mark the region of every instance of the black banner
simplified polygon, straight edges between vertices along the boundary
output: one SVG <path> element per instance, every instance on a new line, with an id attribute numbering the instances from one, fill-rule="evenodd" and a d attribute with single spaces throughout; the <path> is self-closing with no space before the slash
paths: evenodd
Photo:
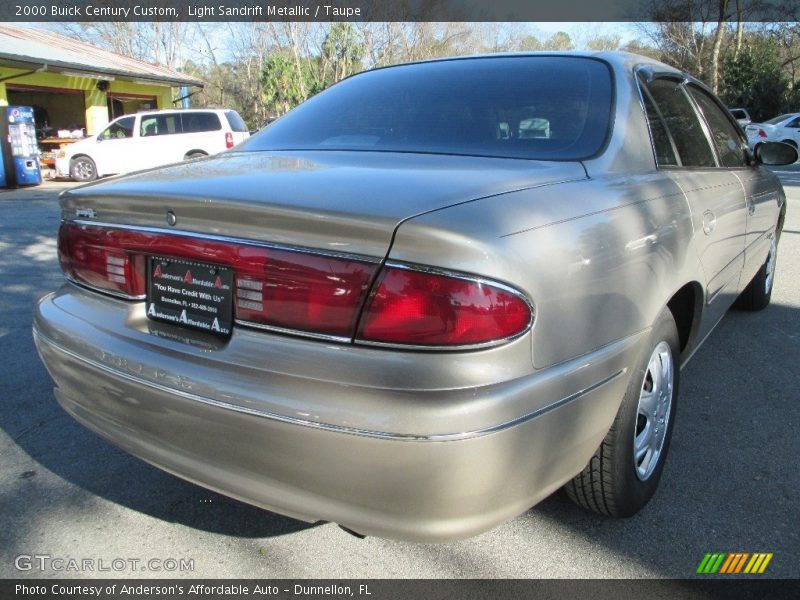
<path id="1" fill-rule="evenodd" d="M 563 22 L 716 21 L 719 15 L 719 3 L 682 0 L 660 0 L 656 2 L 637 0 L 560 0 L 556 2 L 536 2 L 527 0 L 353 0 L 0 0 L 0 20 L 11 22 L 174 21 L 195 22 L 274 21 L 340 22 L 344 21 L 445 22 Z M 732 19 L 736 10 L 741 10 L 745 21 L 795 21 L 800 15 L 800 0 L 742 0 L 738 9 L 736 1 L 727 3 L 726 21 Z"/>
<path id="2" fill-rule="evenodd" d="M 495 600 L 542 599 L 559 598 L 605 600 L 647 599 L 652 600 L 684 600 L 725 598 L 730 600 L 753 599 L 787 600 L 800 597 L 800 580 L 777 580 L 741 579 L 733 577 L 724 579 L 661 580 L 281 580 L 165 580 L 0 580 L 0 599 L 57 600 L 90 598 L 102 600 L 171 600 L 175 599 L 220 600 L 235 598 L 321 598 L 373 600 L 464 600 L 483 598 Z"/>

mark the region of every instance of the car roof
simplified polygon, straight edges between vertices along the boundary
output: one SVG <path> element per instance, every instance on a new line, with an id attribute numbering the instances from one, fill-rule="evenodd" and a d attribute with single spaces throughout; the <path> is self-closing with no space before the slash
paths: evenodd
<path id="1" fill-rule="evenodd" d="M 488 53 L 427 59 L 377 67 L 371 70 L 391 69 L 397 67 L 421 64 L 493 58 L 534 57 L 571 57 L 578 58 L 599 59 L 617 69 L 625 70 L 640 66 L 651 66 L 660 73 L 672 73 L 685 77 L 687 73 L 664 63 L 643 55 L 622 51 L 527 51 L 525 52 L 510 52 Z"/>

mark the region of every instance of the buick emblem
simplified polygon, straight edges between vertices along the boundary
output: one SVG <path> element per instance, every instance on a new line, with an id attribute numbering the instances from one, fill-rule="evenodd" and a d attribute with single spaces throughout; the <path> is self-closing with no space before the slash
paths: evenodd
<path id="1" fill-rule="evenodd" d="M 167 211 L 166 216 L 166 221 L 169 226 L 175 226 L 177 222 L 177 218 L 174 212 L 171 211 Z"/>

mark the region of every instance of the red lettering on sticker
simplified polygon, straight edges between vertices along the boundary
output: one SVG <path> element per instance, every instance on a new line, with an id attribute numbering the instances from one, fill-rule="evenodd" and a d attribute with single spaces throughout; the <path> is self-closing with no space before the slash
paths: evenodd
<path id="1" fill-rule="evenodd" d="M 217 289 L 222 289 L 223 287 L 222 281 L 220 276 L 217 276 L 214 286 Z"/>
<path id="2" fill-rule="evenodd" d="M 160 264 L 159 266 L 158 263 L 153 273 L 153 277 L 158 277 L 158 278 L 162 277 L 162 272 L 160 268 Z"/>
<path id="3" fill-rule="evenodd" d="M 184 277 L 183 281 L 188 284 L 192 284 L 193 282 L 193 278 L 190 270 L 187 270 L 187 271 Z"/>

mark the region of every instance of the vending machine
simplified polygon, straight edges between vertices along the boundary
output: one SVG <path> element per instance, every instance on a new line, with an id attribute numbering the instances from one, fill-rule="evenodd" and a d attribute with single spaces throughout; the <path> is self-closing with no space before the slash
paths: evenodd
<path id="1" fill-rule="evenodd" d="M 0 128 L 0 142 L 2 158 L 3 171 L 0 175 L 0 185 L 7 187 L 38 185 L 42 182 L 39 158 L 39 151 L 37 143 L 35 129 L 34 112 L 32 107 L 10 106 L 5 109 L 8 113 Z"/>

